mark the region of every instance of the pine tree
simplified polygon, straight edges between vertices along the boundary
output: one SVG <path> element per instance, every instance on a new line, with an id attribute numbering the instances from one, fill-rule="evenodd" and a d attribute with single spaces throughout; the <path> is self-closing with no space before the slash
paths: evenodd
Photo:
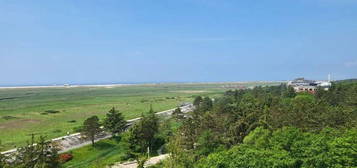
<path id="1" fill-rule="evenodd" d="M 82 133 L 87 136 L 87 138 L 91 140 L 93 146 L 94 146 L 94 142 L 95 138 L 101 131 L 100 127 L 99 118 L 96 116 L 92 116 L 84 121 L 83 127 L 83 131 Z"/>
<path id="2" fill-rule="evenodd" d="M 106 114 L 106 117 L 104 121 L 104 125 L 105 129 L 112 133 L 113 136 L 117 135 L 115 134 L 119 134 L 124 131 L 126 131 L 125 130 L 127 123 L 122 114 L 118 111 L 116 111 L 114 107 Z"/>
<path id="3" fill-rule="evenodd" d="M 38 168 L 56 168 L 60 167 L 60 163 L 58 159 L 58 151 L 57 149 L 52 147 L 51 142 L 45 140 L 45 137 L 41 136 L 40 137 L 38 141 L 36 143 L 35 138 L 33 134 L 31 139 L 26 146 L 22 147 L 18 149 L 17 153 L 10 157 L 14 160 L 10 163 L 14 167 Z"/>
<path id="4" fill-rule="evenodd" d="M 212 109 L 213 105 L 212 99 L 208 97 L 206 97 L 202 100 L 201 105 L 200 107 L 203 112 L 204 110 L 204 112 Z"/>
<path id="5" fill-rule="evenodd" d="M 193 104 L 195 107 L 198 107 L 202 101 L 202 97 L 200 96 L 198 96 L 194 99 Z"/>
<path id="6" fill-rule="evenodd" d="M 159 123 L 157 117 L 151 107 L 150 111 L 152 111 L 148 114 L 144 116 L 142 116 L 141 120 L 136 123 L 130 130 L 130 138 L 129 138 L 131 154 L 135 156 L 137 158 L 139 157 L 149 149 L 151 148 L 155 139 L 155 137 L 158 132 Z"/>

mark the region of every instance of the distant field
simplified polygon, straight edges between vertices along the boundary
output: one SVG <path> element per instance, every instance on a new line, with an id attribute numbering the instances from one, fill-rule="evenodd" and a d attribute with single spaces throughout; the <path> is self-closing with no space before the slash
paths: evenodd
<path id="1" fill-rule="evenodd" d="M 151 103 L 155 111 L 161 111 L 176 107 L 179 103 L 190 101 L 197 95 L 210 96 L 214 96 L 225 91 L 225 90 L 238 88 L 244 86 L 246 87 L 258 85 L 270 85 L 278 83 L 268 83 L 256 82 L 254 83 L 241 83 L 189 84 L 168 84 L 146 85 L 139 85 L 115 87 L 85 87 L 63 88 L 32 88 L 10 89 L 0 89 L 0 139 L 6 150 L 23 144 L 30 138 L 30 134 L 44 135 L 48 138 L 52 138 L 65 135 L 67 132 L 74 133 L 73 128 L 80 126 L 86 118 L 93 115 L 98 115 L 101 119 L 111 107 L 115 107 L 123 113 L 127 119 L 135 118 L 148 111 Z"/>

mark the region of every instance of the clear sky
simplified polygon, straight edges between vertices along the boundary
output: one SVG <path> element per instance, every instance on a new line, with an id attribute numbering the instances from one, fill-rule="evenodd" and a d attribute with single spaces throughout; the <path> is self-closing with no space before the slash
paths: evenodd
<path id="1" fill-rule="evenodd" d="M 96 0 L 0 0 L 0 85 L 61 84 L 66 83 L 178 82 L 277 80 L 286 80 L 298 77 L 306 77 L 312 79 L 325 79 L 330 72 L 334 79 L 357 78 L 357 0 Z"/>

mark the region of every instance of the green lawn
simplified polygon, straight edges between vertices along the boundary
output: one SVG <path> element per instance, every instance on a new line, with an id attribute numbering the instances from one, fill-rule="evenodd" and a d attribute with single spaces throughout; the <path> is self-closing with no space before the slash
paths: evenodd
<path id="1" fill-rule="evenodd" d="M 73 159 L 62 166 L 66 168 L 83 167 L 103 168 L 120 161 L 127 161 L 129 156 L 125 155 L 129 152 L 129 144 L 128 140 L 124 140 L 128 137 L 128 132 L 121 134 L 121 138 L 116 137 L 116 139 L 112 138 L 103 140 L 96 142 L 94 146 L 90 145 L 81 148 L 75 149 L 66 153 L 70 153 L 73 155 Z M 175 132 L 179 127 L 180 123 L 173 119 L 161 118 L 160 121 L 159 132 L 157 136 L 165 139 L 168 134 L 167 131 L 171 131 Z M 157 150 L 160 147 L 156 146 L 157 147 L 150 152 L 151 157 L 158 155 Z"/>
<path id="2" fill-rule="evenodd" d="M 111 88 L 107 87 L 88 87 L 66 88 L 6 89 L 0 89 L 0 139 L 5 148 L 8 149 L 24 144 L 30 138 L 30 134 L 44 135 L 48 138 L 52 138 L 65 135 L 67 132 L 74 133 L 73 128 L 81 125 L 86 118 L 93 115 L 98 115 L 101 119 L 111 107 L 115 107 L 121 111 L 127 119 L 135 118 L 148 111 L 151 103 L 155 111 L 161 111 L 176 107 L 179 103 L 191 101 L 194 96 L 201 95 L 206 95 L 213 96 L 228 90 L 227 86 L 249 86 L 267 84 L 265 83 L 258 83 L 232 84 L 169 84 L 147 85 L 140 85 L 117 87 Z"/>
<path id="3" fill-rule="evenodd" d="M 63 167 L 70 168 L 96 168 L 105 167 L 110 164 L 123 160 L 123 157 L 125 160 L 125 153 L 128 149 L 127 150 L 127 145 L 124 144 L 119 142 L 119 143 L 112 139 L 108 139 L 97 142 L 94 146 L 90 145 L 68 152 L 70 153 L 74 156 L 72 160 L 64 164 Z"/>

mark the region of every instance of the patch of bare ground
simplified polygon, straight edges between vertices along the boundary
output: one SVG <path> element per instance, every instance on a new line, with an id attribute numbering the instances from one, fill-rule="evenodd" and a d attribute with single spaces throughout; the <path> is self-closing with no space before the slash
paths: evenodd
<path id="1" fill-rule="evenodd" d="M 144 167 L 147 167 L 157 164 L 162 161 L 169 157 L 169 154 L 165 154 L 161 155 L 149 158 L 145 163 Z M 118 163 L 113 166 L 109 167 L 112 168 L 136 168 L 138 165 L 136 161 L 132 161 L 130 162 Z"/>

